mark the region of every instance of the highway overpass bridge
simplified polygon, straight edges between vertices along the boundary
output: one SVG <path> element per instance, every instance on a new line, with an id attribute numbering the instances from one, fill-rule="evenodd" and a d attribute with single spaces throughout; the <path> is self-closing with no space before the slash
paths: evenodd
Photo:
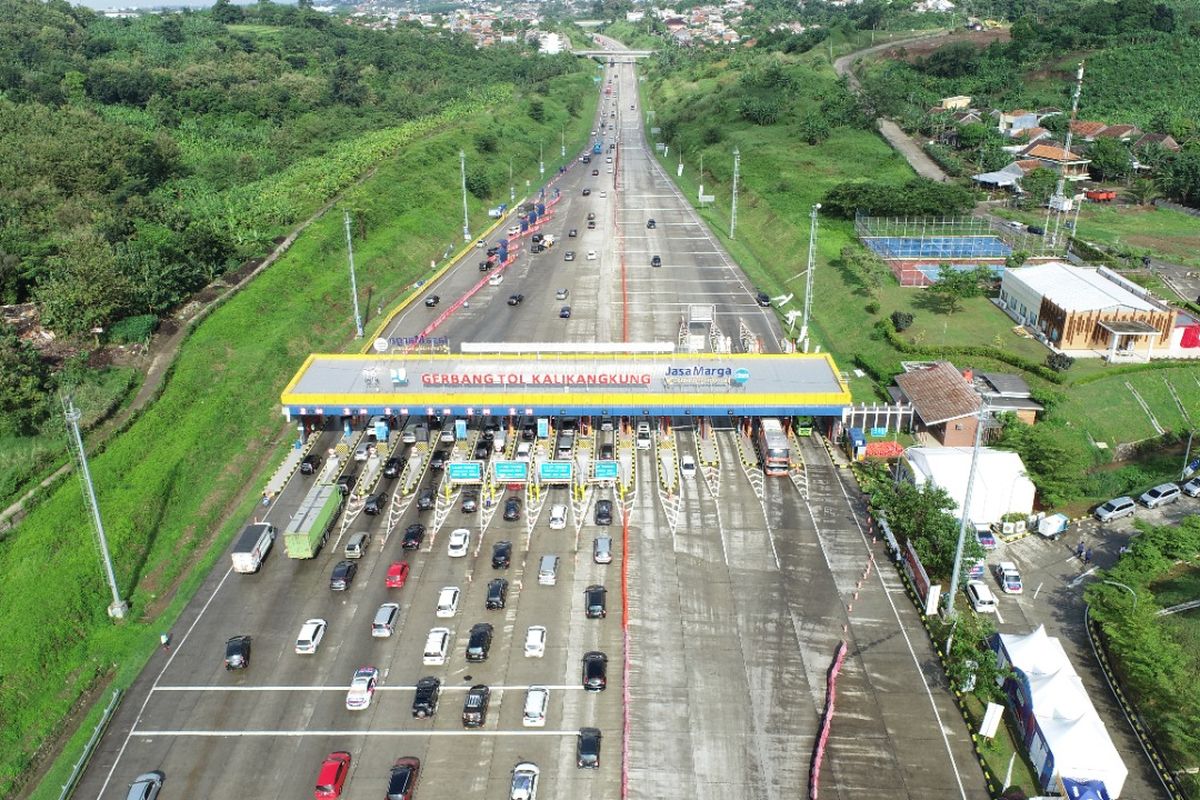
<path id="1" fill-rule="evenodd" d="M 583 57 L 593 57 L 608 58 L 615 61 L 628 63 L 630 61 L 645 58 L 654 54 L 655 50 L 608 50 L 600 49 L 598 50 L 573 50 L 573 54 Z"/>

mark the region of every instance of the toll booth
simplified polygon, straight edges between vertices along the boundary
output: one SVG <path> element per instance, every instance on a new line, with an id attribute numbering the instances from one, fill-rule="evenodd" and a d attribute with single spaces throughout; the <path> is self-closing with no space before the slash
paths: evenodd
<path id="1" fill-rule="evenodd" d="M 846 443 L 847 455 L 854 461 L 861 461 L 865 459 L 867 450 L 867 440 L 862 428 L 852 428 L 847 431 Z"/>

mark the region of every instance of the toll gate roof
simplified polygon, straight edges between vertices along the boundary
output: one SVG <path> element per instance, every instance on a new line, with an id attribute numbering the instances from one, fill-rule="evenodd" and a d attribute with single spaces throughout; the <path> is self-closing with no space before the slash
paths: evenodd
<path id="1" fill-rule="evenodd" d="M 466 415 L 542 414 L 700 415 L 839 415 L 850 399 L 848 389 L 829 354 L 702 354 L 519 354 L 425 354 L 311 355 L 282 393 L 281 400 L 287 415 L 326 414 L 391 414 L 428 413 Z"/>

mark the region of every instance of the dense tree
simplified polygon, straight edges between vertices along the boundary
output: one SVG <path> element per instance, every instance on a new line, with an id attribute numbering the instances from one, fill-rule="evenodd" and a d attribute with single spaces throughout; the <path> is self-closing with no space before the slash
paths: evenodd
<path id="1" fill-rule="evenodd" d="M 1092 144 L 1087 153 L 1087 157 L 1091 160 L 1089 171 L 1093 179 L 1101 181 L 1119 180 L 1125 178 L 1131 171 L 1131 156 L 1128 146 L 1118 140 L 1110 138 L 1100 138 Z"/>
<path id="2" fill-rule="evenodd" d="M 888 521 L 900 542 L 911 541 L 932 580 L 945 580 L 951 577 L 957 544 L 959 523 L 954 513 L 955 504 L 945 489 L 927 484 L 918 487 L 906 480 L 885 486 L 872 496 L 872 501 L 886 511 Z M 976 538 L 970 535 L 964 542 L 963 563 L 969 564 L 984 554 Z"/>
<path id="3" fill-rule="evenodd" d="M 858 212 L 881 216 L 914 215 L 939 215 L 950 216 L 967 212 L 974 204 L 974 195 L 970 190 L 952 184 L 940 183 L 923 178 L 913 178 L 900 185 L 871 181 L 852 181 L 839 184 L 830 189 L 822 200 L 823 213 L 850 219 Z"/>
<path id="4" fill-rule="evenodd" d="M 38 283 L 35 296 L 42 311 L 43 321 L 51 328 L 69 334 L 87 333 L 97 327 L 103 327 L 129 308 L 133 287 L 125 276 L 118 273 L 115 253 L 109 243 L 92 231 L 83 230 L 65 245 L 61 255 L 50 259 L 46 276 Z"/>
<path id="5" fill-rule="evenodd" d="M 50 378 L 47 368 L 33 348 L 20 338 L 11 326 L 0 321 L 0 434 L 21 435 L 33 432 L 43 418 Z"/>
<path id="6" fill-rule="evenodd" d="M 924 291 L 939 300 L 946 313 L 951 314 L 958 310 L 961 301 L 978 296 L 982 292 L 984 283 L 991 279 L 991 271 L 986 267 L 979 267 L 968 269 L 955 269 L 951 265 L 942 263 L 939 270 L 937 281 Z"/>
<path id="7" fill-rule="evenodd" d="M 1026 197 L 1035 204 L 1043 206 L 1054 193 L 1058 180 L 1058 174 L 1054 170 L 1038 167 L 1020 179 L 1020 186 Z"/>
<path id="8" fill-rule="evenodd" d="M 1200 205 L 1200 148 L 1193 147 L 1178 153 L 1174 153 L 1163 159 L 1156 180 L 1159 187 L 1167 197 L 1190 205 Z"/>

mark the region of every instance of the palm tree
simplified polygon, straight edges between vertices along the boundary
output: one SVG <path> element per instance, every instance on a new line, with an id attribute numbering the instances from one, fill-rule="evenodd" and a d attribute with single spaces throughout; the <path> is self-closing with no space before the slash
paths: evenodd
<path id="1" fill-rule="evenodd" d="M 1134 180 L 1126 191 L 1128 198 L 1139 205 L 1148 205 L 1162 194 L 1151 179 L 1143 177 L 1139 177 Z"/>

